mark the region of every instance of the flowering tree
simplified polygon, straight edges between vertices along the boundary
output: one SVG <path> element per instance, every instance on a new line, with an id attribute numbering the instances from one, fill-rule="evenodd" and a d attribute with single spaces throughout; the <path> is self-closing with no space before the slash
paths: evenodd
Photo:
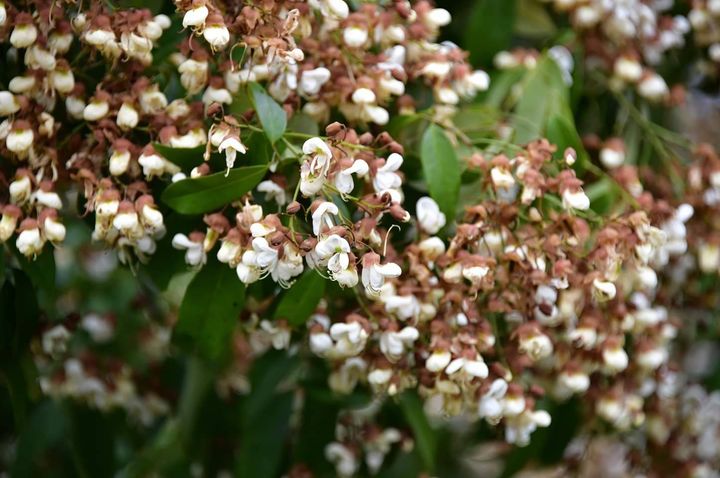
<path id="1" fill-rule="evenodd" d="M 716 476 L 720 465 L 720 370 L 715 370 L 720 252 L 720 166 L 710 90 L 717 89 L 720 57 L 720 1 L 625 0 L 483 0 L 444 5 L 455 10 L 461 27 L 450 28 L 451 12 L 428 1 L 260 0 L 102 1 L 0 1 L 0 342 L 3 412 L 0 463 L 14 476 L 509 476 L 519 471 L 534 476 Z"/>

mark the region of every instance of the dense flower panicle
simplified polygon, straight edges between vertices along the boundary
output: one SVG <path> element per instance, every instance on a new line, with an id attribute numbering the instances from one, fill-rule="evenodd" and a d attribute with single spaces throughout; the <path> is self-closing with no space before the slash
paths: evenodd
<path id="1" fill-rule="evenodd" d="M 450 42 L 438 42 L 440 29 L 451 21 L 449 12 L 425 0 L 361 3 L 355 11 L 343 0 L 232 2 L 216 0 L 177 0 L 175 18 L 141 9 L 115 9 L 95 1 L 88 5 L 40 0 L 30 12 L 0 0 L 0 43 L 8 45 L 8 61 L 17 73 L 0 94 L 0 179 L 8 185 L 0 198 L 0 243 L 8 242 L 29 259 L 65 242 L 67 218 L 76 203 L 93 226 L 91 239 L 115 250 L 123 263 L 147 262 L 164 243 L 196 274 L 215 260 L 252 291 L 267 284 L 274 295 L 319 273 L 327 290 L 305 325 L 280 316 L 267 298 L 250 297 L 234 325 L 232 358 L 216 387 L 220 396 L 248 392 L 247 372 L 253 360 L 271 349 L 328 363 L 327 386 L 339 397 L 367 387 L 373 397 L 366 409 L 344 411 L 324 454 L 340 477 L 378 471 L 393 448 L 409 449 L 414 443 L 403 431 L 374 423 L 381 405 L 416 389 L 430 418 L 458 416 L 500 427 L 507 443 L 525 447 L 536 430 L 552 424 L 542 396 L 561 402 L 582 396 L 589 423 L 598 420 L 622 434 L 642 429 L 657 445 L 671 443 L 674 460 L 717 469 L 717 397 L 695 387 L 680 392 L 676 340 L 681 322 L 669 296 L 693 273 L 720 275 L 720 160 L 711 146 L 700 145 L 687 172 L 687 195 L 682 203 L 672 197 L 664 180 L 631 164 L 630 149 L 619 137 L 596 140 L 597 165 L 588 170 L 624 194 L 612 212 L 601 216 L 594 212 L 598 189 L 578 178 L 580 151 L 560 151 L 546 139 L 506 147 L 477 148 L 452 121 L 462 102 L 489 88 L 490 76 L 469 66 L 466 53 Z M 682 46 L 690 29 L 716 62 L 718 1 L 693 1 L 688 19 L 668 14 L 672 2 L 553 0 L 554 9 L 567 14 L 586 50 L 587 67 L 602 66 L 614 90 L 630 84 L 643 99 L 656 104 L 672 100 L 667 82 L 653 69 L 667 52 Z M 72 398 L 104 411 L 120 408 L 146 426 L 170 411 L 172 399 L 138 381 L 127 364 L 115 367 L 78 348 L 83 336 L 100 345 L 116 339 L 113 318 L 91 315 L 43 330 L 34 348 L 44 394 Z M 435 188 L 416 182 L 417 152 L 384 129 L 396 114 L 445 128 L 451 146 L 460 145 L 458 183 L 474 177 L 474 196 L 455 214 Z M 167 357 L 170 327 L 155 324 L 138 339 L 151 365 Z M 536 67 L 540 53 L 520 48 L 494 57 L 497 68 Z M 569 85 L 573 80 L 574 56 L 558 45 L 547 52 Z M 423 87 L 434 106 L 418 113 L 409 91 Z M 177 50 L 168 55 L 164 35 L 179 34 Z"/>

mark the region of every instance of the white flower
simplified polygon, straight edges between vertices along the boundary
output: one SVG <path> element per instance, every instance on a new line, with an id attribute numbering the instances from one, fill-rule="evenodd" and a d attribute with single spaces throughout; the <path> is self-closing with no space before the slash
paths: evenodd
<path id="1" fill-rule="evenodd" d="M 124 102 L 121 106 L 117 114 L 116 122 L 119 127 L 124 130 L 128 130 L 132 129 L 136 127 L 139 121 L 139 115 L 137 111 L 134 106 L 130 103 Z"/>
<path id="2" fill-rule="evenodd" d="M 581 187 L 575 191 L 571 191 L 569 188 L 562 192 L 562 196 L 563 208 L 568 209 L 587 210 L 590 206 L 590 200 Z"/>
<path id="3" fill-rule="evenodd" d="M 551 422 L 551 418 L 550 414 L 543 410 L 534 411 L 526 410 L 522 414 L 509 418 L 507 421 L 505 432 L 505 438 L 508 443 L 520 446 L 527 446 L 530 442 L 530 435 L 539 427 L 548 427 Z"/>
<path id="4" fill-rule="evenodd" d="M 109 159 L 109 167 L 110 173 L 114 176 L 119 176 L 123 174 L 127 171 L 130 161 L 131 157 L 131 153 L 126 149 L 124 150 L 119 150 L 113 151 Z"/>
<path id="5" fill-rule="evenodd" d="M 446 9 L 440 8 L 435 8 L 426 13 L 425 20 L 428 25 L 435 28 L 441 27 L 447 25 L 451 22 L 451 14 Z"/>
<path id="6" fill-rule="evenodd" d="M 603 349 L 602 357 L 607 370 L 613 373 L 621 372 L 626 369 L 629 363 L 629 357 L 623 348 L 619 345 L 611 347 L 607 347 Z"/>
<path id="7" fill-rule="evenodd" d="M 331 75 L 330 71 L 324 67 L 319 67 L 312 70 L 303 71 L 300 80 L 298 91 L 302 96 L 311 97 L 317 95 L 324 84 L 330 79 Z"/>
<path id="8" fill-rule="evenodd" d="M 520 338 L 519 349 L 520 352 L 528 355 L 534 362 L 551 355 L 553 351 L 553 346 L 552 342 L 548 336 L 541 333 L 536 333 L 526 337 Z"/>
<path id="9" fill-rule="evenodd" d="M 303 272 L 303 261 L 298 249 L 289 241 L 283 244 L 283 253 L 282 258 L 279 259 L 276 266 L 270 271 L 272 279 L 283 287 L 288 288 L 291 284 L 293 278 L 299 275 Z"/>
<path id="10" fill-rule="evenodd" d="M 157 83 L 152 85 L 152 86 L 143 90 L 140 94 L 139 100 L 141 111 L 145 114 L 155 114 L 163 110 L 169 105 L 165 94 L 159 91 Z M 167 112 L 172 116 L 172 109 Z"/>
<path id="11" fill-rule="evenodd" d="M 39 228 L 35 225 L 35 227 L 32 227 L 22 230 L 18 236 L 16 242 L 16 246 L 19 252 L 20 252 L 27 257 L 32 257 L 37 255 L 41 252 L 45 242 L 41 236 Z"/>
<path id="12" fill-rule="evenodd" d="M 191 27 L 196 28 L 204 26 L 207 17 L 209 13 L 208 8 L 204 5 L 200 5 L 190 9 L 185 12 L 182 23 L 184 28 Z"/>
<path id="13" fill-rule="evenodd" d="M 62 201 L 60 197 L 56 192 L 49 190 L 45 190 L 41 188 L 35 192 L 35 201 L 39 204 L 46 207 L 60 210 L 62 207 Z"/>
<path id="14" fill-rule="evenodd" d="M 240 263 L 236 267 L 236 272 L 239 279 L 245 284 L 250 284 L 259 280 L 262 273 L 256 262 L 256 252 L 249 250 L 243 253 Z"/>
<path id="15" fill-rule="evenodd" d="M 336 234 L 333 234 L 318 242 L 315 248 L 315 252 L 323 264 L 325 264 L 328 270 L 332 274 L 349 268 L 349 254 L 351 250 L 347 241 Z"/>
<path id="16" fill-rule="evenodd" d="M 647 350 L 642 350 L 637 354 L 636 361 L 641 368 L 652 371 L 658 368 L 668 360 L 668 352 L 665 348 L 659 347 L 655 347 Z"/>
<path id="17" fill-rule="evenodd" d="M 94 341 L 100 343 L 106 342 L 110 340 L 114 333 L 114 328 L 110 321 L 96 314 L 89 314 L 82 318 L 80 326 L 86 331 L 87 331 Z"/>
<path id="18" fill-rule="evenodd" d="M 290 342 L 290 330 L 286 327 L 277 327 L 274 323 L 267 320 L 262 320 L 259 327 L 271 337 L 272 345 L 274 349 L 279 350 L 288 349 Z"/>
<path id="19" fill-rule="evenodd" d="M 497 166 L 492 168 L 490 173 L 492 182 L 496 189 L 508 189 L 515 185 L 515 179 L 512 174 L 508 169 L 504 167 Z"/>
<path id="20" fill-rule="evenodd" d="M 322 15 L 330 18 L 336 20 L 342 20 L 346 18 L 349 14 L 349 8 L 344 0 L 319 0 L 320 8 Z"/>
<path id="21" fill-rule="evenodd" d="M 353 476 L 359 468 L 360 464 L 353 453 L 348 448 L 341 444 L 336 442 L 328 444 L 325 448 L 325 456 L 327 460 L 334 464 L 337 475 L 341 478 L 348 478 Z M 325 0 L 329 3 L 333 2 L 333 0 Z M 336 0 L 343 4 L 342 0 Z"/>
<path id="22" fill-rule="evenodd" d="M 639 61 L 633 58 L 625 56 L 621 56 L 616 59 L 613 69 L 614 74 L 625 82 L 632 83 L 639 81 L 642 75 L 642 66 Z"/>
<path id="23" fill-rule="evenodd" d="M 397 173 L 403 162 L 403 157 L 397 153 L 392 153 L 387 159 L 384 165 L 378 169 L 373 180 L 373 185 L 376 192 L 380 194 L 387 192 L 391 192 L 396 191 L 396 195 L 402 184 L 402 179 Z"/>
<path id="24" fill-rule="evenodd" d="M 430 234 L 435 234 L 446 225 L 446 218 L 445 214 L 441 212 L 437 203 L 431 197 L 422 197 L 417 201 L 416 208 L 416 212 L 419 226 L 424 231 Z"/>
<path id="25" fill-rule="evenodd" d="M 148 150 L 142 153 L 138 158 L 138 162 L 143 169 L 144 176 L 149 180 L 155 177 L 159 177 L 165 172 L 166 160 L 162 157 L 153 151 Z"/>
<path id="26" fill-rule="evenodd" d="M 225 152 L 227 171 L 229 171 L 234 165 L 237 153 L 244 154 L 248 151 L 246 147 L 240 140 L 239 137 L 232 135 L 228 135 L 223 139 L 218 148 L 219 153 Z"/>
<path id="27" fill-rule="evenodd" d="M 639 82 L 638 87 L 638 93 L 643 97 L 651 101 L 660 101 L 667 97 L 669 93 L 668 87 L 664 79 L 660 75 L 653 73 Z"/>
<path id="28" fill-rule="evenodd" d="M 32 129 L 28 127 L 17 128 L 13 127 L 7 136 L 6 141 L 6 145 L 7 149 L 19 155 L 23 155 L 29 150 L 33 143 L 34 138 L 34 134 Z"/>
<path id="29" fill-rule="evenodd" d="M 108 114 L 109 110 L 109 105 L 107 101 L 102 100 L 94 99 L 84 108 L 83 113 L 83 118 L 87 121 L 97 121 L 103 118 Z"/>
<path id="30" fill-rule="evenodd" d="M 439 256 L 445 253 L 446 249 L 444 242 L 439 237 L 433 236 L 422 241 L 417 245 L 425 258 L 430 261 L 434 261 Z"/>
<path id="31" fill-rule="evenodd" d="M 382 334 L 379 341 L 381 351 L 392 363 L 400 360 L 405 353 L 419 337 L 419 331 L 414 327 L 408 326 L 399 331 L 387 331 Z"/>
<path id="32" fill-rule="evenodd" d="M 223 24 L 213 24 L 208 26 L 203 30 L 203 35 L 206 41 L 210 44 L 213 49 L 220 49 L 227 45 L 230 40 L 230 34 L 228 28 Z"/>
<path id="33" fill-rule="evenodd" d="M 616 286 L 611 282 L 598 279 L 594 279 L 592 284 L 593 288 L 592 290 L 593 296 L 597 301 L 601 302 L 611 300 L 616 296 Z"/>
<path id="34" fill-rule="evenodd" d="M 202 265 L 206 263 L 206 255 L 203 246 L 203 240 L 196 240 L 194 241 L 184 234 L 178 233 L 172 238 L 172 246 L 176 249 L 180 250 L 184 249 L 186 250 L 185 257 L 185 262 L 189 265 L 194 267 Z"/>
<path id="35" fill-rule="evenodd" d="M 255 262 L 258 267 L 265 271 L 272 271 L 277 266 L 278 258 L 278 251 L 270 246 L 267 240 L 262 237 L 257 237 L 253 239 L 252 244 L 253 250 L 255 254 Z"/>
<path id="36" fill-rule="evenodd" d="M 400 276 L 402 271 L 399 265 L 391 262 L 381 265 L 379 262 L 379 258 L 376 254 L 368 253 L 363 258 L 362 282 L 366 292 L 369 297 L 378 297 L 387 278 L 395 278 Z"/>
<path id="37" fill-rule="evenodd" d="M 478 413 L 481 418 L 485 418 L 490 423 L 495 424 L 503 417 L 503 407 L 502 402 L 505 395 L 507 393 L 508 385 L 506 381 L 498 378 L 493 381 L 488 390 L 480 399 L 478 406 Z"/>
<path id="38" fill-rule="evenodd" d="M 338 172 L 335 177 L 334 183 L 336 187 L 341 194 L 348 194 L 352 192 L 354 188 L 354 182 L 351 174 L 356 174 L 359 176 L 365 176 L 369 171 L 369 166 L 364 160 L 358 159 L 360 160 L 355 160 L 351 166 Z"/>
<path id="39" fill-rule="evenodd" d="M 0 116 L 8 116 L 17 112 L 20 108 L 20 104 L 15 97 L 12 92 L 8 91 L 0 91 Z"/>
<path id="40" fill-rule="evenodd" d="M 319 204 L 312 215 L 313 233 L 316 236 L 320 236 L 323 225 L 327 226 L 329 229 L 335 226 L 330 216 L 335 216 L 339 213 L 339 209 L 334 203 L 325 201 Z"/>
<path id="41" fill-rule="evenodd" d="M 26 24 L 17 24 L 10 35 L 10 42 L 12 46 L 19 49 L 22 48 L 26 48 L 32 45 L 36 41 L 38 34 L 37 28 L 33 24 L 30 23 Z"/>
<path id="42" fill-rule="evenodd" d="M 211 85 L 207 88 L 203 94 L 202 99 L 204 105 L 209 105 L 214 102 L 218 103 L 227 104 L 231 104 L 233 100 L 231 94 L 229 90 L 225 88 L 216 88 Z"/>
<path id="43" fill-rule="evenodd" d="M 368 40 L 368 31 L 364 28 L 357 26 L 351 26 L 343 29 L 343 40 L 345 44 L 349 47 L 354 48 L 358 48 L 366 44 Z"/>
<path id="44" fill-rule="evenodd" d="M 425 363 L 425 367 L 428 371 L 436 373 L 440 372 L 446 368 L 450 364 L 452 357 L 450 352 L 446 350 L 435 350 L 427 359 Z"/>
<path id="45" fill-rule="evenodd" d="M 481 358 L 474 360 L 460 357 L 450 362 L 445 371 L 449 376 L 457 374 L 463 374 L 471 379 L 476 377 L 479 378 L 487 378 L 489 371 L 488 367 Z"/>
<path id="46" fill-rule="evenodd" d="M 43 333 L 42 340 L 42 348 L 43 352 L 51 356 L 56 357 L 66 352 L 67 343 L 71 337 L 71 334 L 63 324 L 59 324 Z"/>
<path id="47" fill-rule="evenodd" d="M 609 147 L 603 147 L 600 152 L 600 160 L 603 165 L 604 166 L 609 169 L 616 169 L 624 163 L 625 159 L 625 152 L 621 150 Z"/>
<path id="48" fill-rule="evenodd" d="M 365 347 L 368 336 L 367 331 L 357 322 L 352 322 L 348 323 L 340 322 L 332 325 L 329 332 L 331 337 L 335 342 L 334 351 L 337 357 L 346 357 L 355 356 L 361 353 Z"/>
<path id="49" fill-rule="evenodd" d="M 34 76 L 30 75 L 23 76 L 16 76 L 11 79 L 8 85 L 9 90 L 14 93 L 19 94 L 27 94 L 31 92 L 34 88 L 36 84 L 36 80 Z"/>
<path id="50" fill-rule="evenodd" d="M 274 199 L 279 206 L 283 205 L 287 202 L 285 189 L 273 181 L 271 180 L 265 180 L 258 184 L 257 190 L 266 194 L 266 200 L 272 200 Z"/>
<path id="51" fill-rule="evenodd" d="M 54 218 L 50 216 L 45 219 L 43 223 L 43 231 L 46 239 L 55 244 L 62 242 L 65 238 L 66 234 L 66 230 L 65 226 Z"/>
<path id="52" fill-rule="evenodd" d="M 311 158 L 305 161 L 301 168 L 301 181 L 300 190 L 304 196 L 312 196 L 322 189 L 332 158 L 332 153 L 325 141 L 320 138 L 315 137 L 307 140 L 303 145 L 303 153 Z"/>

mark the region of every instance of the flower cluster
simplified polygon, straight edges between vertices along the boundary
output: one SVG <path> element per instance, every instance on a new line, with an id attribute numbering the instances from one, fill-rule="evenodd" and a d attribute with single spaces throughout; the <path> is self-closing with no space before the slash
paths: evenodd
<path id="1" fill-rule="evenodd" d="M 567 15 L 573 27 L 579 34 L 585 49 L 585 60 L 588 67 L 602 69 L 611 75 L 610 86 L 616 90 L 628 86 L 636 89 L 639 95 L 652 102 L 666 102 L 671 95 L 665 79 L 654 70 L 662 61 L 667 52 L 685 46 L 685 37 L 695 25 L 691 16 L 674 15 L 670 12 L 675 2 L 669 1 L 646 2 L 641 0 L 593 0 L 589 1 L 569 0 L 545 0 L 552 3 L 554 9 Z"/>
<path id="2" fill-rule="evenodd" d="M 88 314 L 83 317 L 71 317 L 62 324 L 50 326 L 43 332 L 37 345 L 38 351 L 35 355 L 35 363 L 40 372 L 39 384 L 43 393 L 56 398 L 72 398 L 102 411 L 107 411 L 118 408 L 124 410 L 128 416 L 141 425 L 150 426 L 159 418 L 167 414 L 170 408 L 167 398 L 148 378 L 137 377 L 136 372 L 116 358 L 103 356 L 93 351 L 94 347 L 112 342 L 115 334 L 115 325 L 112 317 L 95 314 Z M 166 357 L 170 334 L 166 327 L 154 326 L 143 331 L 138 341 L 151 366 L 158 363 Z M 65 326 L 69 324 L 70 330 Z"/>

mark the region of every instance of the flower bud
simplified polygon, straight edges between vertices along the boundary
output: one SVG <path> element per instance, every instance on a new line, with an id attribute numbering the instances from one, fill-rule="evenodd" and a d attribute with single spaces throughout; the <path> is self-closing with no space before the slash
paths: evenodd
<path id="1" fill-rule="evenodd" d="M 28 218 L 23 220 L 19 229 L 20 233 L 16 241 L 17 250 L 27 257 L 33 257 L 37 255 L 41 252 L 44 245 L 44 241 L 41 236 L 37 221 L 34 219 Z"/>
<path id="2" fill-rule="evenodd" d="M 32 188 L 29 173 L 25 170 L 18 170 L 18 174 L 14 180 L 10 183 L 9 188 L 11 202 L 16 205 L 21 206 L 27 202 L 31 196 Z"/>
<path id="3" fill-rule="evenodd" d="M 12 46 L 19 49 L 22 48 L 26 48 L 30 46 L 36 41 L 38 34 L 37 28 L 35 26 L 32 22 L 32 17 L 26 13 L 19 13 L 16 18 L 16 24 L 10 36 L 10 42 Z"/>
<path id="4" fill-rule="evenodd" d="M 11 130 L 6 139 L 6 146 L 10 151 L 19 155 L 20 156 L 25 156 L 33 144 L 34 137 L 34 133 L 29 123 L 23 120 L 13 122 Z"/>
<path id="5" fill-rule="evenodd" d="M 22 214 L 20 208 L 14 205 L 6 205 L 2 210 L 2 217 L 0 220 L 0 243 L 7 241 L 12 235 L 17 227 L 17 223 Z"/>
<path id="6" fill-rule="evenodd" d="M 136 127 L 139 121 L 139 114 L 135 107 L 131 103 L 127 102 L 123 102 L 117 114 L 116 122 L 119 128 L 123 130 L 130 130 Z"/>

